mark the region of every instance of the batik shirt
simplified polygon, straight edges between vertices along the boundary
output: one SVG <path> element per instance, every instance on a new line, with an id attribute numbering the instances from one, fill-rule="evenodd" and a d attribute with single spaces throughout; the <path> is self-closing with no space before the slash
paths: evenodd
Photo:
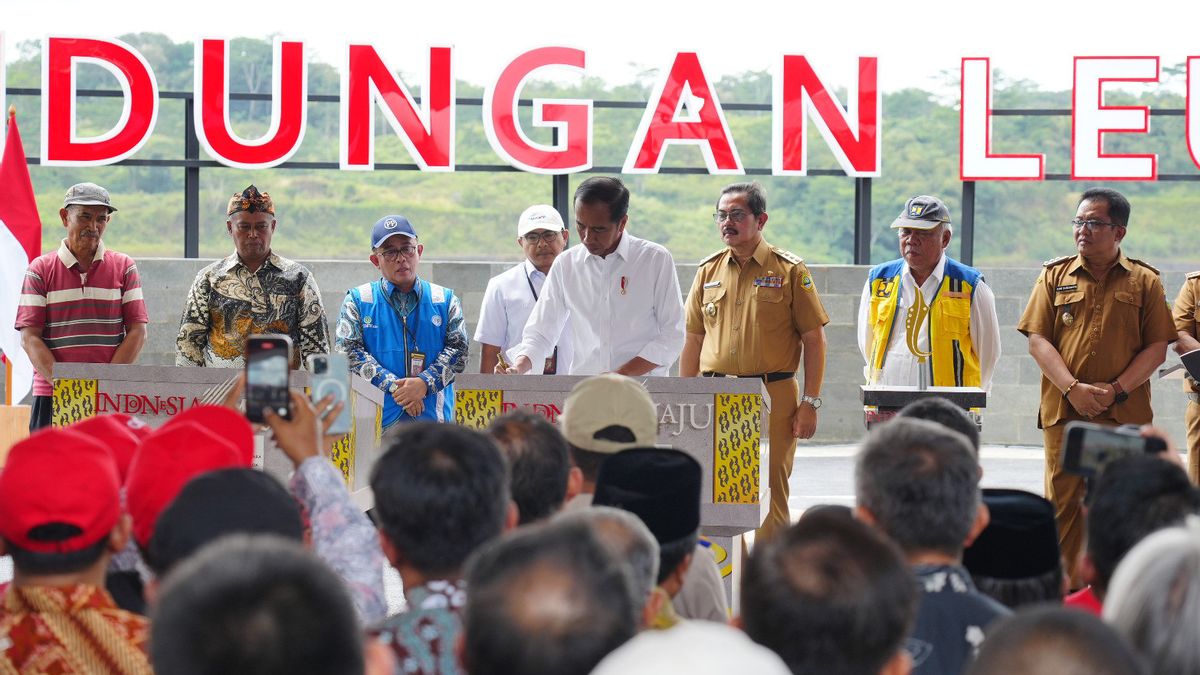
<path id="1" fill-rule="evenodd" d="M 349 292 L 343 302 L 336 328 L 336 339 L 338 350 L 347 354 L 351 371 L 361 375 L 384 392 L 391 392 L 403 377 L 388 370 L 368 351 L 363 338 L 363 326 L 358 307 Z M 440 391 L 453 381 L 456 374 L 464 372 L 468 354 L 469 340 L 459 297 L 454 295 L 451 301 L 442 350 L 426 367 L 421 376 L 426 383 L 430 394 Z M 407 317 L 416 309 L 419 300 L 415 290 L 404 292 L 394 285 L 385 280 L 381 283 L 385 291 L 391 293 L 391 304 L 400 315 Z"/>
<path id="2" fill-rule="evenodd" d="M 88 585 L 74 585 L 63 587 L 29 586 L 11 587 L 7 590 L 0 619 L 0 673 L 111 674 L 148 674 L 152 672 L 147 654 L 149 626 L 146 618 L 119 609 L 104 589 Z"/>
<path id="3" fill-rule="evenodd" d="M 347 490 L 343 475 L 325 457 L 311 457 L 300 464 L 289 482 L 292 492 L 305 508 L 311 525 L 313 549 L 317 556 L 338 574 L 346 585 L 363 625 L 369 625 L 384 618 L 387 610 L 383 581 L 384 556 L 378 542 L 378 532 L 364 512 L 354 504 Z"/>
<path id="4" fill-rule="evenodd" d="M 235 253 L 204 268 L 197 274 L 188 295 L 177 340 L 176 365 L 239 368 L 244 365 L 243 352 L 246 336 L 251 334 L 274 333 L 290 335 L 293 345 L 292 369 L 302 367 L 308 355 L 330 353 L 330 344 L 324 310 L 316 282 L 310 271 L 296 262 L 271 254 L 256 272 L 250 272 Z"/>
<path id="5" fill-rule="evenodd" d="M 396 658 L 396 673 L 423 675 L 457 675 L 462 672 L 454 649 L 462 627 L 461 619 L 467 596 L 464 584 L 460 581 L 435 580 L 413 589 L 404 589 L 409 609 L 387 620 L 376 631 L 381 642 L 391 648 Z"/>
<path id="6" fill-rule="evenodd" d="M 959 675 L 967 666 L 984 640 L 986 633 L 993 621 L 1011 614 L 1010 610 L 977 590 L 965 569 L 959 566 L 923 564 L 913 568 L 920 590 L 916 621 L 910 638 L 906 641 L 905 648 L 913 658 L 913 675 Z"/>

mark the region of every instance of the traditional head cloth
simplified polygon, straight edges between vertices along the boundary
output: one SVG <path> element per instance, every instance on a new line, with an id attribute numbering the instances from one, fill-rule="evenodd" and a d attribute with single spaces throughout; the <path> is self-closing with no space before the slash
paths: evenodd
<path id="1" fill-rule="evenodd" d="M 251 185 L 240 193 L 235 193 L 230 199 L 227 211 L 227 215 L 231 216 L 235 213 L 242 211 L 250 213 L 263 212 L 275 215 L 274 205 L 269 193 L 261 192 L 253 185 Z"/>

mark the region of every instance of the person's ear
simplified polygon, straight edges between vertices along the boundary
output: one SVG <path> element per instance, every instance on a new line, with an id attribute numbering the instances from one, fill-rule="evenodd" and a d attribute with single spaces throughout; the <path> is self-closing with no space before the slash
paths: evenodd
<path id="1" fill-rule="evenodd" d="M 160 581 L 157 576 L 153 576 L 145 582 L 143 586 L 143 595 L 147 608 L 152 608 L 156 605 L 160 589 Z"/>
<path id="2" fill-rule="evenodd" d="M 865 507 L 859 504 L 854 507 L 854 516 L 859 520 L 874 527 L 878 525 L 878 521 L 873 514 Z"/>
<path id="3" fill-rule="evenodd" d="M 110 534 L 108 548 L 110 552 L 115 553 L 124 550 L 128 543 L 132 532 L 132 522 L 131 517 L 127 514 L 122 514 Z"/>
<path id="4" fill-rule="evenodd" d="M 394 568 L 399 566 L 403 561 L 403 556 L 390 539 L 381 529 L 378 532 L 380 547 L 390 565 Z"/>
<path id="5" fill-rule="evenodd" d="M 373 253 L 369 256 L 369 260 L 372 264 L 372 265 L 378 269 L 380 268 L 380 260 L 377 254 Z"/>
<path id="6" fill-rule="evenodd" d="M 364 675 L 391 675 L 396 669 L 396 662 L 393 652 L 377 638 L 372 636 L 366 638 L 364 645 Z"/>
<path id="7" fill-rule="evenodd" d="M 1091 585 L 1095 585 L 1099 575 L 1093 558 L 1086 550 L 1080 558 L 1079 565 L 1079 573 L 1080 577 L 1085 584 Z"/>
<path id="8" fill-rule="evenodd" d="M 880 675 L 908 675 L 912 672 L 913 666 L 912 658 L 905 649 L 899 648 L 896 652 L 884 665 L 880 671 Z"/>
<path id="9" fill-rule="evenodd" d="M 970 530 L 963 544 L 964 548 L 969 547 L 987 526 L 990 522 L 990 511 L 985 503 L 981 501 L 977 508 L 975 516 Z"/>
<path id="10" fill-rule="evenodd" d="M 506 514 L 503 532 L 509 532 L 516 528 L 519 524 L 520 518 L 519 507 L 514 501 L 510 500 Z"/>
<path id="11" fill-rule="evenodd" d="M 571 466 L 568 473 L 568 477 L 564 500 L 564 504 L 570 501 L 582 492 L 583 484 L 583 475 L 581 470 L 575 466 Z"/>
<path id="12" fill-rule="evenodd" d="M 652 627 L 655 619 L 662 610 L 665 604 L 670 601 L 669 596 L 664 592 L 660 592 L 656 588 L 651 590 L 645 603 L 642 611 L 641 622 L 641 628 L 648 629 Z"/>
<path id="13" fill-rule="evenodd" d="M 768 215 L 765 211 L 756 218 L 757 222 L 757 228 L 760 232 L 764 228 L 768 219 Z"/>

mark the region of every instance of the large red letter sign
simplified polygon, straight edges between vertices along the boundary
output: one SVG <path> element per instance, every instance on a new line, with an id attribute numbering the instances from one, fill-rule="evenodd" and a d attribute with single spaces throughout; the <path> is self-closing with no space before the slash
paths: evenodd
<path id="1" fill-rule="evenodd" d="M 415 101 L 405 86 L 397 81 L 371 45 L 350 45 L 341 84 L 341 117 L 340 164 L 342 169 L 372 170 L 374 165 L 374 116 L 377 103 L 384 102 L 383 110 L 390 124 L 420 168 L 425 171 L 454 171 L 454 156 L 455 85 L 451 68 L 452 49 L 448 47 L 431 47 L 429 53 L 429 76 L 422 90 L 422 99 L 419 113 Z"/>
<path id="2" fill-rule="evenodd" d="M 1044 176 L 1044 154 L 1017 155 L 1013 154 L 993 154 L 991 147 L 991 124 L 992 120 L 990 68 L 989 58 L 963 58 L 961 62 L 960 153 L 960 180 L 1042 180 Z"/>
<path id="3" fill-rule="evenodd" d="M 1156 82 L 1159 78 L 1159 57 L 1075 57 L 1072 123 L 1072 179 L 1135 180 L 1157 180 L 1157 154 L 1105 154 L 1103 150 L 1104 134 L 1112 132 L 1148 133 L 1150 127 L 1149 107 L 1144 106 L 1105 106 L 1103 102 L 1103 83 L 1111 81 L 1140 82 Z"/>
<path id="4" fill-rule="evenodd" d="M 285 161 L 295 153 L 303 140 L 306 124 L 307 71 L 303 43 L 278 40 L 274 42 L 272 115 L 269 129 L 263 136 L 253 140 L 242 139 L 233 132 L 229 114 L 229 40 L 207 39 L 197 42 L 194 59 L 196 100 L 200 101 L 200 113 L 195 120 L 195 131 L 200 144 L 209 155 L 222 164 L 241 169 L 269 168 Z"/>
<path id="5" fill-rule="evenodd" d="M 666 76 L 658 82 L 652 94 L 624 164 L 623 173 L 657 173 L 664 157 L 666 146 L 673 144 L 698 145 L 710 174 L 744 174 L 744 169 L 730 133 L 716 91 L 710 86 L 695 52 L 678 52 Z"/>
<path id="6" fill-rule="evenodd" d="M 581 50 L 562 47 L 547 47 L 528 51 L 512 61 L 485 92 L 483 103 L 483 121 L 488 140 L 495 152 L 513 166 L 525 171 L 546 174 L 558 174 L 588 170 L 592 165 L 591 140 L 592 104 L 590 100 L 558 100 L 533 99 L 533 126 L 550 127 L 559 131 L 554 145 L 537 144 L 525 134 L 518 119 L 517 107 L 520 92 L 526 80 L 538 69 L 550 66 L 566 67 L 583 72 L 587 55 Z"/>
<path id="7" fill-rule="evenodd" d="M 881 94 L 877 84 L 878 66 L 876 57 L 859 57 L 858 95 L 850 97 L 848 108 L 843 108 L 835 94 L 826 88 L 805 56 L 784 55 L 774 76 L 774 135 L 772 147 L 773 175 L 807 175 L 807 156 L 806 147 L 807 119 L 810 114 L 844 172 L 849 176 L 864 177 L 880 176 L 882 111 Z"/>
<path id="8" fill-rule="evenodd" d="M 1200 149 L 1200 122 L 1193 113 L 1195 105 L 1200 105 L 1200 76 L 1193 77 L 1193 69 L 1200 61 L 1200 57 L 1192 56 L 1187 58 L 1186 125 L 1186 136 L 1189 153 L 1195 166 L 1200 167 L 1200 157 L 1197 153 Z"/>
<path id="9" fill-rule="evenodd" d="M 42 59 L 42 76 L 43 84 L 41 132 L 42 142 L 42 164 L 54 166 L 91 166 L 112 164 L 133 155 L 147 141 L 155 126 L 158 109 L 158 89 L 153 73 L 142 55 L 133 48 L 120 40 L 49 37 L 43 42 Z M 102 67 L 115 77 L 123 91 L 123 108 L 118 123 L 106 133 L 92 137 L 77 136 L 75 112 L 76 100 L 75 71 L 76 63 L 90 63 Z"/>

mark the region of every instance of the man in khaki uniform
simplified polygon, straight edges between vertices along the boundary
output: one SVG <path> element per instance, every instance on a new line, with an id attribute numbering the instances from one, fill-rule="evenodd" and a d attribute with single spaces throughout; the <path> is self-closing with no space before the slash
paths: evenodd
<path id="1" fill-rule="evenodd" d="M 687 336 L 681 358 L 680 375 L 756 377 L 765 381 L 771 404 L 769 423 L 770 452 L 769 459 L 770 512 L 756 535 L 756 542 L 764 541 L 789 525 L 788 494 L 797 438 L 811 438 L 815 433 L 825 361 L 825 337 L 823 327 L 829 320 L 802 259 L 765 241 L 761 233 L 768 219 L 765 192 L 757 182 L 731 184 L 723 189 L 714 218 L 726 248 L 702 260 L 685 304 Z M 803 356 L 804 378 L 802 398 L 795 375 Z"/>
<path id="2" fill-rule="evenodd" d="M 1157 269 L 1127 257 L 1119 249 L 1127 228 L 1130 206 L 1123 194 L 1107 188 L 1092 188 L 1083 193 L 1072 225 L 1078 254 L 1046 262 L 1017 328 L 1029 338 L 1029 351 L 1043 372 L 1038 426 L 1044 430 L 1046 496 L 1055 506 L 1060 545 L 1075 587 L 1080 587 L 1077 566 L 1084 530 L 1080 507 L 1083 494 L 1083 479 L 1062 472 L 1061 453 L 1065 423 L 1076 419 L 1108 425 L 1152 423 L 1149 377 L 1165 358 L 1166 345 L 1177 338 Z"/>
<path id="3" fill-rule="evenodd" d="M 1189 273 L 1174 303 L 1173 317 L 1178 339 L 1173 349 L 1180 355 L 1200 348 L 1200 306 L 1200 271 Z M 1187 436 L 1187 469 L 1189 477 L 1194 484 L 1200 482 L 1200 385 L 1190 377 L 1186 377 L 1183 387 L 1189 400 L 1185 413 L 1185 420 Z"/>

